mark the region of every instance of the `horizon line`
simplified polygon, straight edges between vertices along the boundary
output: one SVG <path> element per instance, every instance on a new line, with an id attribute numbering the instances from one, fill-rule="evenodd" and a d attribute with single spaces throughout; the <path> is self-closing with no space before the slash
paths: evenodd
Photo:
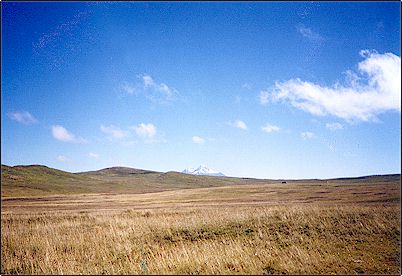
<path id="1" fill-rule="evenodd" d="M 214 176 L 216 177 L 239 178 L 247 179 L 266 180 L 291 180 L 295 181 L 306 180 L 331 180 L 354 179 L 360 179 L 362 178 L 373 177 L 390 176 L 397 175 L 401 176 L 401 172 L 397 173 L 373 174 L 362 175 L 356 176 L 342 176 L 326 178 L 268 178 L 258 178 L 246 176 L 240 176 L 242 177 L 223 175 L 225 176 Z M 97 169 L 93 170 L 73 172 L 52 167 L 45 165 L 40 164 L 18 165 L 7 165 L 2 163 L 1 166 L 14 167 L 26 167 L 39 166 L 57 170 L 69 173 L 75 174 L 99 171 L 101 170 L 115 168 L 125 168 L 149 171 L 157 173 L 165 173 L 174 172 L 184 174 L 186 174 L 182 172 L 173 170 L 162 172 L 164 171 L 158 171 L 140 168 L 136 168 L 127 166 L 114 166 Z M 207 175 L 193 175 L 196 176 L 209 176 Z"/>

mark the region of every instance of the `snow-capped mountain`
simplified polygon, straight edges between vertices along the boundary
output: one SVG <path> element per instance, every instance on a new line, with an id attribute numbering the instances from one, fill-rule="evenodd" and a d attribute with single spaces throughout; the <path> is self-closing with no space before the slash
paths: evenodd
<path id="1" fill-rule="evenodd" d="M 183 173 L 197 175 L 201 175 L 218 176 L 225 176 L 224 174 L 215 170 L 209 168 L 205 166 L 202 165 L 195 169 L 193 168 L 184 169 L 186 170 L 182 171 Z"/>

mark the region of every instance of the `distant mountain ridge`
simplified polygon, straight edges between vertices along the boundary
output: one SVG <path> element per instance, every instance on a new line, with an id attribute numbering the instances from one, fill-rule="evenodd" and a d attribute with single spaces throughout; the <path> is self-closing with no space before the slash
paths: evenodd
<path id="1" fill-rule="evenodd" d="M 189 168 L 182 171 L 182 173 L 190 174 L 195 175 L 200 175 L 217 176 L 225 176 L 224 174 L 215 170 L 209 168 L 203 165 L 200 165 L 199 167 L 195 169 L 193 168 Z"/>

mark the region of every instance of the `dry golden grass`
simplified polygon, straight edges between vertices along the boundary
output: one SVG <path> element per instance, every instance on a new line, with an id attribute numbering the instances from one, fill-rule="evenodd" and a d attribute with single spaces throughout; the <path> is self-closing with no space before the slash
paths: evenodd
<path id="1" fill-rule="evenodd" d="M 138 195 L 110 195 L 100 194 L 3 200 L 1 231 L 2 251 L 2 273 L 7 274 L 232 274 L 360 274 L 400 274 L 400 183 L 359 185 L 312 185 L 304 184 L 239 186 L 175 191 Z"/>

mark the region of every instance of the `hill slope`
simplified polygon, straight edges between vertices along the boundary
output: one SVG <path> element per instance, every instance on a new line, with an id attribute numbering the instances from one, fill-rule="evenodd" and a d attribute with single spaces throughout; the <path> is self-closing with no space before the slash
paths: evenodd
<path id="1" fill-rule="evenodd" d="M 102 169 L 95 171 L 81 172 L 76 174 L 85 175 L 112 175 L 125 176 L 137 174 L 141 174 L 158 173 L 158 172 L 146 170 L 132 168 L 126 167 L 111 167 L 109 168 Z"/>
<path id="2" fill-rule="evenodd" d="M 3 165 L 1 167 L 1 196 L 25 196 L 36 195 L 59 194 L 82 193 L 86 193 L 95 191 L 102 186 L 100 181 L 95 181 L 87 177 L 39 165 L 19 166 L 12 167 Z"/>
<path id="3" fill-rule="evenodd" d="M 115 167 L 102 169 L 97 171 L 93 171 L 77 173 L 71 173 L 39 165 L 19 166 L 12 166 L 1 165 L 1 197 L 19 197 L 40 196 L 62 194 L 107 193 L 143 193 L 164 191 L 181 189 L 200 188 L 247 184 L 268 184 L 281 183 L 283 180 L 275 180 L 211 176 L 200 176 L 174 172 L 169 172 L 165 173 L 124 167 Z M 400 174 L 386 175 L 336 179 L 320 180 L 287 180 L 286 183 L 305 183 L 322 185 L 328 183 L 364 183 L 372 181 L 378 183 L 390 181 L 400 182 Z"/>
<path id="4" fill-rule="evenodd" d="M 165 173 L 122 167 L 113 167 L 95 171 L 76 173 L 71 173 L 62 171 L 39 165 L 19 166 L 10 167 L 2 164 L 1 175 L 1 197 L 40 196 L 55 194 L 103 193 L 142 193 L 191 188 L 213 187 L 240 184 L 245 180 L 234 178 L 210 177 L 206 176 L 202 177 L 172 172 Z"/>

